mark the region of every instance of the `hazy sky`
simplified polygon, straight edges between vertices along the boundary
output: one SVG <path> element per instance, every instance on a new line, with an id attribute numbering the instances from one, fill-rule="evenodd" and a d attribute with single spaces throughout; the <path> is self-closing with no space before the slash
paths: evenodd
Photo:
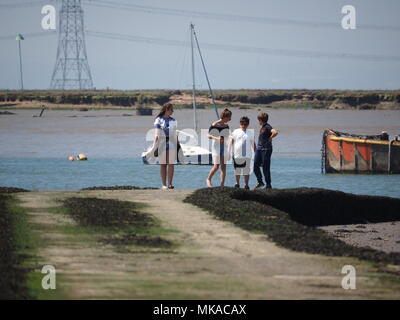
<path id="1" fill-rule="evenodd" d="M 94 5 L 97 0 L 81 1 L 85 14 L 85 30 L 168 40 L 189 41 L 189 23 L 194 22 L 212 86 L 216 89 L 262 88 L 267 89 L 315 88 L 340 89 L 400 89 L 400 1 L 396 0 L 227 0 L 106 0 L 107 3 L 139 5 L 145 6 L 144 11 L 132 6 L 129 10 Z M 89 33 L 85 36 L 89 63 L 95 88 L 135 89 L 172 88 L 187 89 L 191 88 L 190 59 L 190 48 L 184 45 L 176 46 L 95 37 Z M 19 89 L 19 74 L 18 45 L 14 35 L 44 32 L 41 28 L 41 7 L 46 4 L 54 4 L 58 11 L 60 1 L 50 0 L 35 5 L 36 0 L 0 0 L 0 89 Z M 27 38 L 22 43 L 24 83 L 26 89 L 45 89 L 49 87 L 57 51 L 57 35 L 51 35 Z M 344 30 L 341 26 L 341 7 L 349 4 L 356 8 L 356 30 Z M 197 61 L 197 80 L 199 88 L 206 88 L 206 82 Z M 205 44 L 215 44 L 233 46 L 241 48 L 220 50 Z M 13 3 L 28 3 L 22 7 L 8 7 Z M 351 59 L 344 58 L 341 54 L 355 54 Z M 196 11 L 202 14 L 190 14 L 185 11 Z M 154 8 L 170 9 L 170 13 Z M 254 50 L 261 47 L 268 50 Z M 224 15 L 218 18 L 215 14 Z"/>

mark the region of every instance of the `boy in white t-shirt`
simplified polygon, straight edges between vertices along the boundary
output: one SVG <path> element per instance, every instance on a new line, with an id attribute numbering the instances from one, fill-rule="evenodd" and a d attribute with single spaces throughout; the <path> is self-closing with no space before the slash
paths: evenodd
<path id="1" fill-rule="evenodd" d="M 240 120 L 240 127 L 232 132 L 230 144 L 230 150 L 233 151 L 233 160 L 235 171 L 235 178 L 236 182 L 235 187 L 238 188 L 240 187 L 240 175 L 244 176 L 245 189 L 249 189 L 249 177 L 251 169 L 251 160 L 255 150 L 254 134 L 254 130 L 248 130 L 249 122 L 249 118 L 244 116 Z"/>

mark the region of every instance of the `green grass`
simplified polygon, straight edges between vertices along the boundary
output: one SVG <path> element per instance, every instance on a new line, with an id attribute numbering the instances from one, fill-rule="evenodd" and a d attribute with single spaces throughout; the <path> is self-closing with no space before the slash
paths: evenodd
<path id="1" fill-rule="evenodd" d="M 20 207 L 19 201 L 12 194 L 6 195 L 0 193 L 0 204 L 1 208 L 0 225 L 0 241 L 1 245 L 0 266 L 1 271 L 0 288 L 0 299 L 49 299 L 60 298 L 60 290 L 44 290 L 40 284 L 44 275 L 41 272 L 42 265 L 39 264 L 39 259 L 38 255 L 43 244 L 37 234 L 33 231 L 32 226 L 28 221 L 26 211 Z"/>
<path id="2" fill-rule="evenodd" d="M 65 299 L 66 295 L 64 289 L 60 285 L 63 281 L 63 276 L 56 272 L 56 289 L 52 290 L 53 289 L 45 290 L 42 288 L 41 284 L 43 277 L 47 274 L 42 274 L 40 268 L 28 273 L 27 280 L 27 285 L 29 289 L 29 294 L 33 299 L 42 300 L 58 300 Z"/>
<path id="3" fill-rule="evenodd" d="M 0 299 L 27 299 L 31 298 L 27 285 L 27 276 L 29 269 L 26 265 L 26 260 L 30 258 L 32 247 L 30 240 L 30 234 L 24 213 L 21 209 L 16 206 L 16 200 L 12 195 L 0 194 L 0 272 L 1 276 L 0 281 Z"/>
<path id="4" fill-rule="evenodd" d="M 386 274 L 379 277 L 379 280 L 385 282 L 389 284 L 395 284 L 399 285 L 400 283 L 400 278 L 399 274 L 395 275 L 390 274 Z"/>

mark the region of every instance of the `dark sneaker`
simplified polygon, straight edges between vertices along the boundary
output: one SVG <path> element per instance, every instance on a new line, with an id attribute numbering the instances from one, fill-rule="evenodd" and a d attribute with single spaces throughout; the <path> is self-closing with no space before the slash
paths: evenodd
<path id="1" fill-rule="evenodd" d="M 265 186 L 264 183 L 260 182 L 257 182 L 256 187 L 255 185 L 255 189 L 259 189 Z"/>
<path id="2" fill-rule="evenodd" d="M 266 189 L 272 189 L 272 188 L 271 184 L 267 184 L 266 187 Z"/>
<path id="3" fill-rule="evenodd" d="M 234 188 L 235 187 L 236 188 L 240 188 L 240 185 L 239 184 L 235 184 Z"/>
<path id="4" fill-rule="evenodd" d="M 251 188 L 247 185 L 245 185 L 244 189 L 249 190 Z"/>

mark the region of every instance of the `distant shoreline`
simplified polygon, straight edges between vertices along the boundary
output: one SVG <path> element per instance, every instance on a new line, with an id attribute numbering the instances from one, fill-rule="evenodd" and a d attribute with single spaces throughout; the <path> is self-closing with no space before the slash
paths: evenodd
<path id="1" fill-rule="evenodd" d="M 117 111 L 136 112 L 137 107 L 102 106 L 84 105 L 73 105 L 69 106 L 61 105 L 37 105 L 27 106 L 22 104 L 20 105 L 6 106 L 0 102 L 0 115 L 13 114 L 11 113 L 4 113 L 10 110 L 12 111 L 21 110 L 28 110 L 39 111 L 44 108 L 47 110 L 56 111 L 78 111 L 82 112 L 89 111 Z M 217 108 L 221 108 L 226 107 L 231 109 L 250 110 L 250 109 L 261 110 L 327 110 L 325 111 L 334 110 L 375 111 L 400 110 L 400 108 L 396 107 L 374 108 L 367 109 L 349 108 L 325 108 L 308 106 L 294 105 L 272 106 L 246 105 L 245 107 L 241 107 L 229 105 L 217 105 Z M 192 106 L 189 107 L 185 105 L 174 105 L 176 110 L 187 110 L 192 109 Z M 209 110 L 215 108 L 211 105 L 205 107 L 197 106 L 197 111 Z M 161 107 L 158 106 L 151 106 L 150 109 L 157 110 Z M 80 110 L 82 109 L 88 109 L 86 110 Z"/>
<path id="2" fill-rule="evenodd" d="M 108 90 L 76 91 L 57 91 L 35 90 L 18 91 L 14 90 L 0 90 L 0 109 L 38 109 L 79 110 L 83 111 L 92 110 L 135 110 L 139 108 L 152 109 L 157 109 L 163 104 L 167 102 L 173 103 L 177 109 L 192 109 L 192 98 L 190 90 L 136 90 L 130 91 Z M 216 90 L 214 93 L 215 101 L 218 107 L 223 107 L 245 109 L 257 108 L 278 109 L 326 109 L 331 110 L 335 109 L 354 110 L 400 110 L 400 90 L 382 90 L 360 91 L 338 90 Z M 201 90 L 196 93 L 197 108 L 202 109 L 211 108 L 212 104 L 208 91 Z"/>

